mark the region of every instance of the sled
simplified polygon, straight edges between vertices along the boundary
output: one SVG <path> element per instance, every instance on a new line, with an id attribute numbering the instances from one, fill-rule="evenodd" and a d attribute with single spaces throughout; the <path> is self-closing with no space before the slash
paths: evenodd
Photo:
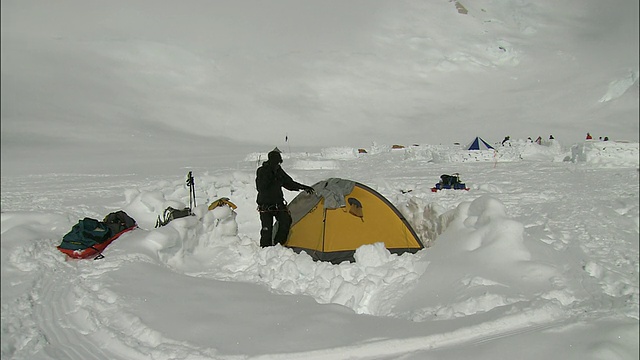
<path id="1" fill-rule="evenodd" d="M 459 183 L 451 185 L 443 185 L 439 183 L 432 187 L 431 190 L 432 192 L 436 192 L 440 190 L 450 189 L 455 190 L 464 190 L 469 191 L 470 189 L 466 187 L 464 183 Z"/>
<path id="2" fill-rule="evenodd" d="M 60 251 L 67 255 L 68 258 L 77 259 L 85 259 L 93 257 L 97 259 L 102 257 L 102 251 L 110 244 L 115 240 L 125 233 L 135 229 L 138 225 L 134 225 L 121 231 L 110 238 L 100 243 L 98 243 L 90 247 L 83 249 L 74 250 L 66 249 L 59 247 L 58 248 Z"/>

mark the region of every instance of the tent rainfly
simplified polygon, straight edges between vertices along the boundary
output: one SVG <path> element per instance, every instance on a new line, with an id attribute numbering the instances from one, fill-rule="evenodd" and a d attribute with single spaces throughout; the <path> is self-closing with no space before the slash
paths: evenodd
<path id="1" fill-rule="evenodd" d="M 358 182 L 336 178 L 331 178 L 314 184 L 315 194 L 300 193 L 287 205 L 293 220 L 288 239 L 284 245 L 299 253 L 304 251 L 315 260 L 331 262 L 335 264 L 345 261 L 354 261 L 355 250 L 362 245 L 378 243 L 382 242 L 391 253 L 400 254 L 407 252 L 415 253 L 424 247 L 420 239 L 405 218 L 389 201 L 376 191 Z"/>
<path id="2" fill-rule="evenodd" d="M 493 147 L 480 137 L 476 137 L 466 148 L 468 150 L 485 150 L 494 149 Z"/>

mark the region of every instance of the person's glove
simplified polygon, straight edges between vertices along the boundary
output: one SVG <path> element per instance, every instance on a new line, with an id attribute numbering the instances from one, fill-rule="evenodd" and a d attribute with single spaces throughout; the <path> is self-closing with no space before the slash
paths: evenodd
<path id="1" fill-rule="evenodd" d="M 308 194 L 314 194 L 315 192 L 315 191 L 312 187 L 308 186 L 306 186 L 306 185 L 302 187 L 302 190 L 306 192 Z"/>

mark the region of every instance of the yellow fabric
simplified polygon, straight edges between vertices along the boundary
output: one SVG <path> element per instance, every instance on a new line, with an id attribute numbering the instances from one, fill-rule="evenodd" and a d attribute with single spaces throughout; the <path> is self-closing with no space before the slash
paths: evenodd
<path id="1" fill-rule="evenodd" d="M 235 210 L 237 207 L 234 203 L 229 200 L 230 199 L 225 197 L 214 201 L 209 205 L 208 210 L 212 210 L 217 207 L 219 206 L 226 205 Z"/>
<path id="2" fill-rule="evenodd" d="M 346 207 L 335 209 L 324 209 L 322 199 L 317 206 L 291 228 L 290 235 L 285 246 L 304 248 L 322 252 L 329 252 L 354 250 L 362 245 L 383 242 L 388 249 L 403 248 L 418 249 L 422 248 L 421 243 L 389 204 L 382 199 L 379 195 L 359 186 L 355 186 L 352 192 L 345 197 Z"/>
<path id="3" fill-rule="evenodd" d="M 301 247 L 319 251 L 323 251 L 323 235 L 324 229 L 323 222 L 324 211 L 323 207 L 324 203 L 322 199 L 311 211 L 291 228 L 286 246 L 293 247 Z"/>

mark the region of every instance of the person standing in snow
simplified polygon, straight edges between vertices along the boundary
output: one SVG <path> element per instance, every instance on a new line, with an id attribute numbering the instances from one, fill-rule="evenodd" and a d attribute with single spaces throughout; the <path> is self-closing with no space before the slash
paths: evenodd
<path id="1" fill-rule="evenodd" d="M 263 163 L 257 170 L 256 174 L 257 202 L 260 215 L 261 224 L 260 239 L 260 246 L 265 247 L 272 246 L 277 243 L 282 244 L 286 242 L 291 225 L 292 219 L 285 202 L 282 188 L 292 191 L 298 191 L 303 190 L 310 194 L 315 193 L 312 187 L 295 182 L 280 166 L 283 161 L 279 150 L 276 148 L 268 154 L 268 160 Z M 278 222 L 278 228 L 274 239 L 272 235 L 273 229 L 273 221 L 274 217 Z"/>

